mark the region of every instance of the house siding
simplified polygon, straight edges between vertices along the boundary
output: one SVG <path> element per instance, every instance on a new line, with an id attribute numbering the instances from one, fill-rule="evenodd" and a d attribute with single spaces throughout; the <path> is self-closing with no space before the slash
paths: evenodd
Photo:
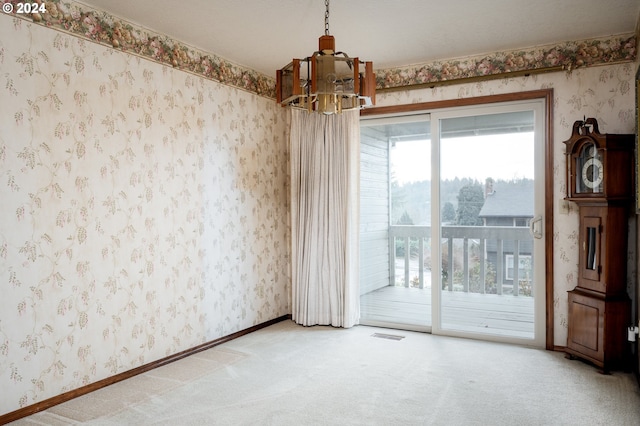
<path id="1" fill-rule="evenodd" d="M 360 189 L 361 193 L 360 204 L 360 294 L 364 294 L 389 285 L 390 276 L 389 261 L 389 171 L 388 160 L 389 150 L 388 141 L 380 140 L 361 134 L 361 166 Z"/>

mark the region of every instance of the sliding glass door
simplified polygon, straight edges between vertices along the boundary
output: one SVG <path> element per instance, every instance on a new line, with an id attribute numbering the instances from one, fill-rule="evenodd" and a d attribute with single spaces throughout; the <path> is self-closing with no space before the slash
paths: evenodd
<path id="1" fill-rule="evenodd" d="M 438 166 L 438 206 L 442 209 L 434 234 L 438 234 L 438 250 L 442 268 L 439 275 L 440 283 L 433 299 L 438 301 L 433 331 L 444 334 L 471 335 L 544 344 L 544 310 L 536 309 L 544 305 L 544 244 L 541 221 L 544 204 L 543 123 L 535 120 L 543 116 L 542 103 L 518 103 L 509 105 L 445 111 L 432 115 L 437 134 Z"/>
<path id="2" fill-rule="evenodd" d="M 425 114 L 362 121 L 361 220 L 361 323 L 427 331 L 440 334 L 481 337 L 485 339 L 514 341 L 543 346 L 544 342 L 544 249 L 542 214 L 544 207 L 544 102 L 541 100 L 429 111 Z"/>

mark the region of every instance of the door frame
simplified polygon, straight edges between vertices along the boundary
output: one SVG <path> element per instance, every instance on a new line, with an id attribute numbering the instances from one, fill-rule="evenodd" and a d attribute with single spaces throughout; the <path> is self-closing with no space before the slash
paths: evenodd
<path id="1" fill-rule="evenodd" d="M 533 100 L 544 99 L 545 126 L 544 131 L 545 144 L 544 151 L 545 167 L 545 181 L 544 185 L 545 193 L 543 230 L 545 241 L 545 254 L 544 258 L 545 266 L 545 346 L 547 350 L 556 350 L 554 343 L 554 309 L 553 297 L 554 293 L 553 274 L 553 231 L 554 227 L 553 206 L 553 145 L 553 89 L 542 89 L 532 91 L 437 101 L 409 104 L 376 107 L 365 109 L 360 112 L 361 117 L 373 117 L 378 115 L 410 113 L 462 106 L 476 106 L 514 101 Z"/>

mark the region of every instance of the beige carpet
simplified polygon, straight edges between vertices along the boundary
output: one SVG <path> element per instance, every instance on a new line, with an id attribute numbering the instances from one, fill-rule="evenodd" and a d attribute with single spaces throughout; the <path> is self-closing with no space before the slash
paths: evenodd
<path id="1" fill-rule="evenodd" d="M 565 359 L 563 354 L 523 347 L 361 326 L 346 330 L 327 327 L 302 327 L 286 321 L 50 409 L 13 423 L 17 425 L 62 425 L 79 424 L 104 425 L 640 425 L 640 389 L 632 374 L 619 372 L 604 376 L 587 363 Z M 405 336 L 401 340 L 373 337 L 374 332 Z"/>

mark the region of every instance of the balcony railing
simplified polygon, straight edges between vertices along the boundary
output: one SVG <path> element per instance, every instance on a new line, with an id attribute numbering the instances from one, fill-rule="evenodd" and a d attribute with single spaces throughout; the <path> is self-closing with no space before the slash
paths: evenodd
<path id="1" fill-rule="evenodd" d="M 478 226 L 442 226 L 441 233 L 442 264 L 440 264 L 442 288 L 451 291 L 522 295 L 532 295 L 532 237 L 528 227 Z M 431 226 L 396 225 L 389 228 L 390 278 L 392 285 L 409 286 L 423 288 L 430 283 L 431 271 L 435 259 L 431 258 L 430 248 Z M 505 262 L 508 257 L 512 260 L 508 266 Z"/>

